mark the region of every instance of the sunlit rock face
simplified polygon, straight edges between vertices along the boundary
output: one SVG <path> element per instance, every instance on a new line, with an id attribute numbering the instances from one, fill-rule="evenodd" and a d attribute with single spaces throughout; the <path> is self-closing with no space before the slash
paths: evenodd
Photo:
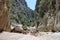
<path id="1" fill-rule="evenodd" d="M 58 11 L 58 13 L 57 13 L 55 22 L 56 26 L 55 24 L 56 30 L 60 31 L 60 11 Z"/>
<path id="2" fill-rule="evenodd" d="M 10 1 L 6 0 L 0 0 L 0 30 L 9 31 L 10 31 L 10 27 L 9 16 L 9 10 L 8 5 L 9 3 L 8 2 Z"/>
<path id="3" fill-rule="evenodd" d="M 52 4 L 51 5 L 52 8 L 48 8 L 49 3 L 48 2 L 47 0 L 37 0 L 37 4 L 36 4 L 36 11 L 40 15 L 39 17 L 41 17 L 42 23 L 45 26 L 41 27 L 41 25 L 39 25 L 39 29 L 43 30 L 44 31 L 45 28 L 47 31 L 60 31 L 60 9 L 59 8 L 60 8 L 60 1 L 59 0 L 53 0 L 51 1 Z M 48 4 L 48 5 L 47 4 Z M 57 5 L 58 5 L 58 6 Z M 59 11 L 58 11 L 59 10 Z M 41 28 L 42 28 L 42 29 Z"/>

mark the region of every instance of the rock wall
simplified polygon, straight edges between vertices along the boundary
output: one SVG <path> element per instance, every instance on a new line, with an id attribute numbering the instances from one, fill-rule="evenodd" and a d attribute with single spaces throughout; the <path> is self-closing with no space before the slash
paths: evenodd
<path id="1" fill-rule="evenodd" d="M 33 20 L 34 14 L 33 10 L 30 9 L 27 5 L 26 1 L 24 0 L 12 0 L 14 1 L 10 0 L 10 9 L 11 17 L 10 15 L 11 19 L 11 22 L 20 24 L 21 23 L 25 25 L 25 24 L 28 25 L 29 23 L 27 22 L 31 22 L 29 21 Z"/>
<path id="2" fill-rule="evenodd" d="M 36 4 L 36 11 L 39 14 L 39 18 L 42 18 L 40 20 L 42 20 L 42 23 L 44 26 L 43 28 L 41 28 L 43 30 L 46 29 L 46 31 L 59 31 L 59 29 L 58 29 L 60 27 L 56 26 L 57 25 L 57 21 L 59 23 L 60 22 L 59 19 L 60 19 L 59 16 L 57 14 L 60 14 L 59 11 L 60 11 L 59 9 L 59 6 L 60 6 L 59 2 L 60 3 L 60 1 L 59 0 L 50 0 L 50 1 L 49 0 L 37 0 L 37 4 Z M 39 25 L 39 28 L 41 25 Z M 43 28 L 45 28 L 43 29 Z M 57 18 L 58 18 L 58 19 Z M 57 27 L 58 27 L 58 28 Z"/>
<path id="3" fill-rule="evenodd" d="M 10 1 L 6 0 L 0 0 L 0 30 L 9 31 L 10 31 L 10 27 L 9 16 L 9 6 L 8 8 L 9 3 L 8 2 Z"/>

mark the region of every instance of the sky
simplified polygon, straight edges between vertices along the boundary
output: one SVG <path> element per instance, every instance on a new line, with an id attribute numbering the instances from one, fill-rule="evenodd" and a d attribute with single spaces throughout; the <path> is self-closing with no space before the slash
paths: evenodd
<path id="1" fill-rule="evenodd" d="M 37 0 L 26 0 L 28 7 L 30 7 L 33 11 L 35 9 L 36 1 Z"/>

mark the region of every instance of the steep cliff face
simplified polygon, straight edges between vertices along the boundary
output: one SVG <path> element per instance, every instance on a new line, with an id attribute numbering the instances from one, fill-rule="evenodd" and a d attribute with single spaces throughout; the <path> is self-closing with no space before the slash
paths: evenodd
<path id="1" fill-rule="evenodd" d="M 43 28 L 41 28 L 43 30 L 45 29 L 47 31 L 51 30 L 52 32 L 53 30 L 56 31 L 57 30 L 57 31 L 60 31 L 60 30 L 59 30 L 60 29 L 58 26 L 56 26 L 58 23 L 57 22 L 60 22 L 59 20 L 60 18 L 58 18 L 59 17 L 58 14 L 60 14 L 59 11 L 60 11 L 59 7 L 60 8 L 60 1 L 59 0 L 37 0 L 37 4 L 36 4 L 36 11 L 38 15 L 36 18 L 39 18 L 40 21 L 37 21 L 37 24 L 38 24 L 38 22 L 39 22 L 40 25 L 37 25 L 41 27 L 41 24 L 44 25 Z M 59 19 L 57 20 L 57 18 Z M 43 28 L 45 28 L 43 29 Z M 58 17 L 57 16 L 58 16 Z M 58 28 L 59 28 L 59 29 Z"/>
<path id="2" fill-rule="evenodd" d="M 22 23 L 24 25 L 29 25 L 30 21 L 32 21 L 34 16 L 33 17 L 34 13 L 33 10 L 30 9 L 27 5 L 26 1 L 24 0 L 10 0 L 10 8 L 11 18 L 11 22 L 16 23 L 20 23 L 18 24 Z"/>
<path id="3" fill-rule="evenodd" d="M 0 31 L 4 30 L 5 31 L 10 31 L 10 27 L 9 16 L 9 6 L 8 8 L 9 3 L 8 2 L 10 1 L 6 0 L 0 0 Z"/>

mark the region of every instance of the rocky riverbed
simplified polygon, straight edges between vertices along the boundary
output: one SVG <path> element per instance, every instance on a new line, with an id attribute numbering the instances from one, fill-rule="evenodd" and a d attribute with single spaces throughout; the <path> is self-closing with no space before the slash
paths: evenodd
<path id="1" fill-rule="evenodd" d="M 53 33 L 51 32 L 40 32 L 37 36 L 31 35 L 29 32 L 28 34 L 16 33 L 7 32 L 4 32 L 0 33 L 0 40 L 60 40 L 60 32 Z"/>

